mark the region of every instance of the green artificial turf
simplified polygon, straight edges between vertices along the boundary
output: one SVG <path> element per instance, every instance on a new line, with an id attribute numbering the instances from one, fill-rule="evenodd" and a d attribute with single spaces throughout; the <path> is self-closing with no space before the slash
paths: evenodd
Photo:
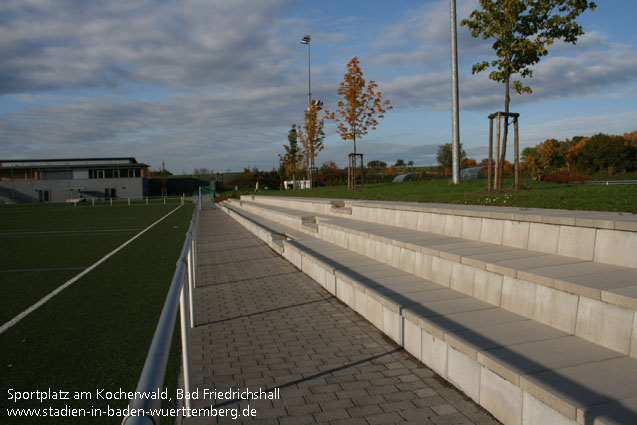
<path id="1" fill-rule="evenodd" d="M 504 180 L 505 191 L 498 193 L 487 193 L 485 180 L 466 180 L 455 186 L 446 180 L 433 180 L 410 182 L 368 184 L 353 190 L 348 190 L 346 186 L 319 187 L 309 190 L 261 191 L 255 194 L 262 195 L 312 197 L 379 200 L 480 205 L 513 206 L 517 207 L 628 212 L 637 213 L 637 185 L 633 184 L 620 185 L 560 184 L 535 181 L 528 179 L 522 181 L 522 190 L 511 190 L 512 181 Z"/>
<path id="2" fill-rule="evenodd" d="M 0 310 L 0 324 L 4 323 L 40 299 L 58 286 L 75 276 L 151 224 L 175 208 L 177 205 L 138 207 L 114 207 L 74 208 L 64 204 L 47 207 L 0 208 Z"/>
<path id="3" fill-rule="evenodd" d="M 13 419 L 7 417 L 7 408 L 62 407 L 69 405 L 74 408 L 125 408 L 129 400 L 95 400 L 96 390 L 116 391 L 120 388 L 126 391 L 135 390 L 166 295 L 193 211 L 193 204 L 186 204 L 77 282 L 67 288 L 0 336 L 0 369 L 2 398 L 0 397 L 0 424 L 107 424 L 120 423 L 122 418 L 102 417 L 27 418 Z M 132 226 L 143 228 L 176 207 L 172 205 L 165 207 L 113 207 L 106 219 L 88 208 L 77 208 L 89 214 L 84 216 L 80 213 L 73 219 L 64 212 L 54 224 L 50 215 L 41 215 L 49 220 L 47 226 L 32 217 L 13 218 L 15 228 L 25 232 L 34 228 L 47 229 Z M 35 401 L 11 402 L 7 398 L 9 388 L 21 391 L 47 390 L 86 391 L 93 395 L 93 400 L 46 401 L 42 403 Z M 179 343 L 175 334 L 165 384 L 173 395 L 179 366 Z M 65 251 L 65 261 L 71 262 L 70 251 Z M 3 233 L 10 228 L 1 220 Z M 78 259 L 86 254 L 77 251 Z M 132 235 L 121 235 L 124 240 Z M 62 212 L 53 207 L 52 212 Z M 0 209 L 0 215 L 6 212 Z"/>

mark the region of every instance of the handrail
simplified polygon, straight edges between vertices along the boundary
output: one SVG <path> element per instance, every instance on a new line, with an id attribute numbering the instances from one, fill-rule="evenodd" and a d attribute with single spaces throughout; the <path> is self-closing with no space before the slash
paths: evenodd
<path id="1" fill-rule="evenodd" d="M 189 329 L 194 326 L 193 301 L 192 296 L 195 282 L 197 234 L 199 223 L 200 198 L 197 201 L 186 237 L 158 323 L 137 385 L 136 392 L 146 393 L 157 391 L 163 385 L 167 363 L 172 343 L 172 337 L 179 303 L 181 330 L 184 388 L 185 392 L 190 393 L 190 362 Z M 160 409 L 162 400 L 147 398 L 136 398 L 129 401 L 129 410 L 134 413 L 144 411 L 144 415 L 130 415 L 122 419 L 122 425 L 159 425 L 159 418 L 151 414 L 151 409 Z M 191 407 L 189 399 L 184 399 L 186 411 Z"/>

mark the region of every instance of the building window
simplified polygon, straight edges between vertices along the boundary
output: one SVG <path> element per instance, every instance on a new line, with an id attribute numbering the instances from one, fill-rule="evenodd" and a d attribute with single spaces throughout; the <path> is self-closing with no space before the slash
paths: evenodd
<path id="1" fill-rule="evenodd" d="M 49 202 L 49 191 L 47 190 L 36 190 L 36 191 L 38 195 L 38 201 L 41 202 Z"/>
<path id="2" fill-rule="evenodd" d="M 141 177 L 141 169 L 127 168 L 122 169 L 92 169 L 88 170 L 88 178 L 91 179 L 118 178 L 137 178 Z"/>

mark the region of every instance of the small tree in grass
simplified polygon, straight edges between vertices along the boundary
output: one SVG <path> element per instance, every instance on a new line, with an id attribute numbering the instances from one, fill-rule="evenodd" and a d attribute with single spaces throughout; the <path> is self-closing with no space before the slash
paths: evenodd
<path id="1" fill-rule="evenodd" d="M 296 125 L 292 124 L 290 131 L 288 133 L 288 145 L 283 145 L 285 150 L 284 155 L 279 155 L 281 163 L 287 177 L 292 177 L 293 183 L 293 188 L 297 189 L 297 176 L 300 171 L 301 153 L 298 147 L 297 139 L 298 135 Z"/>
<path id="2" fill-rule="evenodd" d="M 452 143 L 447 143 L 439 146 L 436 157 L 438 163 L 444 172 L 446 170 L 452 168 Z M 459 144 L 460 160 L 461 164 L 466 158 L 466 153 L 463 148 L 462 143 Z"/>
<path id="3" fill-rule="evenodd" d="M 337 93 L 345 99 L 339 101 L 337 110 L 332 112 L 326 110 L 325 118 L 336 120 L 339 134 L 343 140 L 352 140 L 354 153 L 357 154 L 356 141 L 367 134 L 369 130 L 375 130 L 379 119 L 383 118 L 386 111 L 392 109 L 388 99 L 383 102 L 381 92 L 376 90 L 378 86 L 372 79 L 368 82 L 363 78 L 363 74 L 357 57 L 353 57 L 347 65 L 348 71 L 344 76 Z M 353 181 L 348 181 L 348 187 L 354 187 L 356 179 L 356 172 L 355 168 L 348 173 L 353 176 Z"/>
<path id="4" fill-rule="evenodd" d="M 480 0 L 481 10 L 475 10 L 470 14 L 470 18 L 462 21 L 461 25 L 470 28 L 473 37 L 481 37 L 485 39 L 494 39 L 493 48 L 498 58 L 490 62 L 484 61 L 473 65 L 472 73 L 479 73 L 491 67 L 496 68 L 489 75 L 490 79 L 505 84 L 504 113 L 509 114 L 510 94 L 510 86 L 519 94 L 532 92 L 531 88 L 522 84 L 519 80 L 511 82 L 511 77 L 517 74 L 523 78 L 527 77 L 531 78 L 533 74 L 531 67 L 549 53 L 547 49 L 557 38 L 569 43 L 575 44 L 579 36 L 583 34 L 583 28 L 574 21 L 578 16 L 589 8 L 593 10 L 597 7 L 594 2 L 585 0 Z M 504 164 L 508 127 L 508 116 L 505 116 L 500 164 Z M 502 179 L 501 171 L 498 177 Z M 502 187 L 500 180 L 498 187 Z"/>
<path id="5" fill-rule="evenodd" d="M 313 187 L 313 172 L 315 168 L 315 159 L 318 154 L 324 147 L 323 142 L 325 135 L 323 128 L 324 126 L 324 119 L 318 117 L 318 113 L 322 110 L 323 102 L 314 99 L 308 106 L 304 115 L 304 124 L 298 128 L 297 136 L 303 148 L 303 156 L 304 166 L 309 169 L 310 179 L 310 187 Z"/>

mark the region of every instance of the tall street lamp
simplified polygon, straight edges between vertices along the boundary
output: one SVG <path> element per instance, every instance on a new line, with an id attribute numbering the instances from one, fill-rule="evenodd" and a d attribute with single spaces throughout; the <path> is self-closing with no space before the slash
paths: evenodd
<path id="1" fill-rule="evenodd" d="M 310 68 L 311 70 L 310 63 L 310 45 L 311 39 L 310 35 L 305 35 L 300 41 L 301 44 L 307 45 L 308 59 L 308 112 L 310 109 L 312 101 L 311 92 L 311 73 Z M 309 164 L 310 168 L 310 189 L 313 185 L 313 175 L 314 161 L 313 157 L 310 159 L 311 163 Z"/>
<path id="2" fill-rule="evenodd" d="M 311 103 L 311 88 L 310 67 L 310 45 L 311 39 L 310 35 L 306 35 L 301 39 L 300 43 L 303 44 L 307 45 L 308 49 L 307 48 L 308 56 L 308 107 Z"/>
<path id="3" fill-rule="evenodd" d="M 459 137 L 459 111 L 458 88 L 458 69 L 457 46 L 456 2 L 457 0 L 450 0 L 450 22 L 451 44 L 452 98 L 452 180 L 454 185 L 460 183 L 460 160 Z"/>

